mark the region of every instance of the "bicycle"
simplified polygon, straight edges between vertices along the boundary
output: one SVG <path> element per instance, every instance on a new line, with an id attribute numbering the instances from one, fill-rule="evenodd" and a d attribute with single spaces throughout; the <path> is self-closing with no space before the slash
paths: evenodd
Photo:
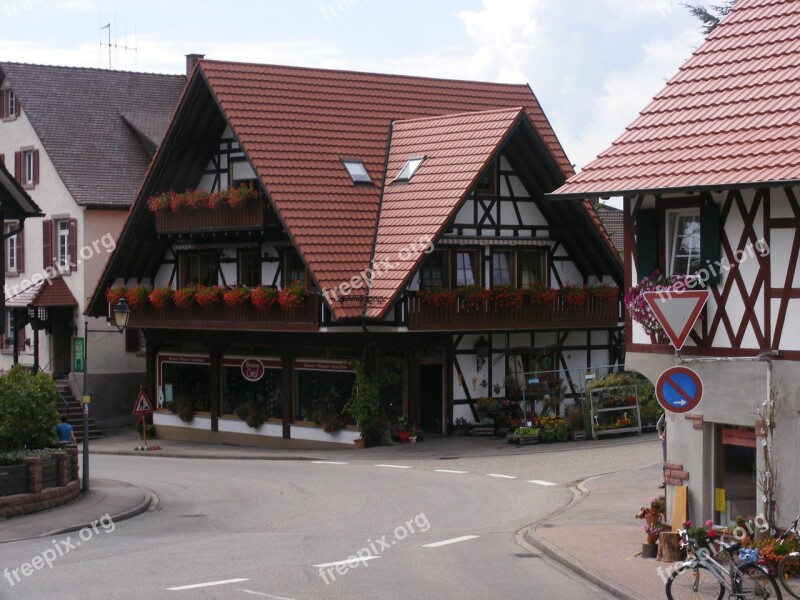
<path id="1" fill-rule="evenodd" d="M 777 577 L 783 587 L 792 598 L 800 599 L 800 552 L 797 551 L 798 530 L 797 529 L 800 519 L 800 515 L 798 515 L 787 530 L 777 538 L 782 541 L 791 535 L 794 535 L 795 547 L 795 551 L 788 554 L 781 559 L 777 568 Z"/>
<path id="2" fill-rule="evenodd" d="M 681 539 L 683 547 L 690 547 L 694 552 L 692 557 L 682 563 L 669 577 L 666 584 L 666 595 L 669 600 L 721 600 L 727 591 L 730 598 L 752 598 L 782 600 L 782 594 L 776 581 L 764 568 L 752 563 L 743 563 L 738 560 L 736 553 L 742 546 L 739 542 L 728 543 L 719 542 L 722 551 L 728 555 L 728 566 L 723 565 L 711 555 L 711 550 L 700 546 L 695 539 L 689 537 L 686 531 L 680 531 Z"/>

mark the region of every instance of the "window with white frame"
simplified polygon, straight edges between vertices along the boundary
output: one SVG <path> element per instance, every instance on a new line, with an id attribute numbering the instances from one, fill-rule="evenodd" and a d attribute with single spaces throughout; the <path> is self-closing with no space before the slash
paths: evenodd
<path id="1" fill-rule="evenodd" d="M 56 222 L 56 229 L 57 267 L 63 271 L 68 271 L 70 267 L 69 242 L 69 220 L 60 220 Z"/>
<path id="2" fill-rule="evenodd" d="M 33 150 L 27 150 L 22 152 L 22 160 L 23 172 L 22 183 L 28 185 L 35 185 L 35 158 Z"/>
<path id="3" fill-rule="evenodd" d="M 16 99 L 14 91 L 10 89 L 7 89 L 5 95 L 5 99 L 6 101 L 4 114 L 9 117 L 16 116 Z"/>
<path id="4" fill-rule="evenodd" d="M 5 271 L 8 272 L 14 273 L 18 271 L 17 238 L 18 233 L 7 238 L 5 242 Z M 8 234 L 18 228 L 17 223 L 6 223 L 4 226 L 4 234 Z"/>
<path id="5" fill-rule="evenodd" d="M 701 230 L 700 209 L 696 208 L 667 211 L 666 216 L 667 233 L 666 231 L 668 270 L 670 275 L 693 275 L 700 269 L 701 261 L 700 253 L 701 249 Z"/>

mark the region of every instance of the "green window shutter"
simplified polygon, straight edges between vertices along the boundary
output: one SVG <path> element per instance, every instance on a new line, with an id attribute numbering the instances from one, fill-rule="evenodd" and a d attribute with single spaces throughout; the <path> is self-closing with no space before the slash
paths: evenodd
<path id="1" fill-rule="evenodd" d="M 658 267 L 658 246 L 657 223 L 657 214 L 655 209 L 638 210 L 636 217 L 636 245 L 637 275 L 639 280 L 645 277 L 649 277 Z"/>
<path id="2" fill-rule="evenodd" d="M 703 205 L 700 210 L 700 232 L 701 236 L 700 253 L 702 267 L 707 269 L 709 276 L 706 285 L 718 285 L 720 282 L 720 269 L 715 265 L 721 258 L 720 214 L 718 205 L 712 203 L 707 205 Z"/>

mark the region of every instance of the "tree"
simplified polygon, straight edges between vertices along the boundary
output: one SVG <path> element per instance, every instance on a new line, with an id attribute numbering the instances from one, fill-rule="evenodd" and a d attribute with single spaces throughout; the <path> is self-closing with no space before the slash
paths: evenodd
<path id="1" fill-rule="evenodd" d="M 738 0 L 725 0 L 723 4 L 719 5 L 712 5 L 708 7 L 700 5 L 694 5 L 686 3 L 683 4 L 689 11 L 703 23 L 703 31 L 706 36 L 712 32 L 723 18 L 732 10 Z"/>

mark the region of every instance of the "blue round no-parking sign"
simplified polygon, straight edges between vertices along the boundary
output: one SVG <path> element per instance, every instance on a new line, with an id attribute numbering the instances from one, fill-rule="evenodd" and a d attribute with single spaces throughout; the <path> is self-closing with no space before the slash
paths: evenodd
<path id="1" fill-rule="evenodd" d="M 697 406 L 702 398 L 703 390 L 702 382 L 697 373 L 687 367 L 671 367 L 663 372 L 656 383 L 656 397 L 660 405 L 667 411 L 677 413 L 689 412 Z"/>

